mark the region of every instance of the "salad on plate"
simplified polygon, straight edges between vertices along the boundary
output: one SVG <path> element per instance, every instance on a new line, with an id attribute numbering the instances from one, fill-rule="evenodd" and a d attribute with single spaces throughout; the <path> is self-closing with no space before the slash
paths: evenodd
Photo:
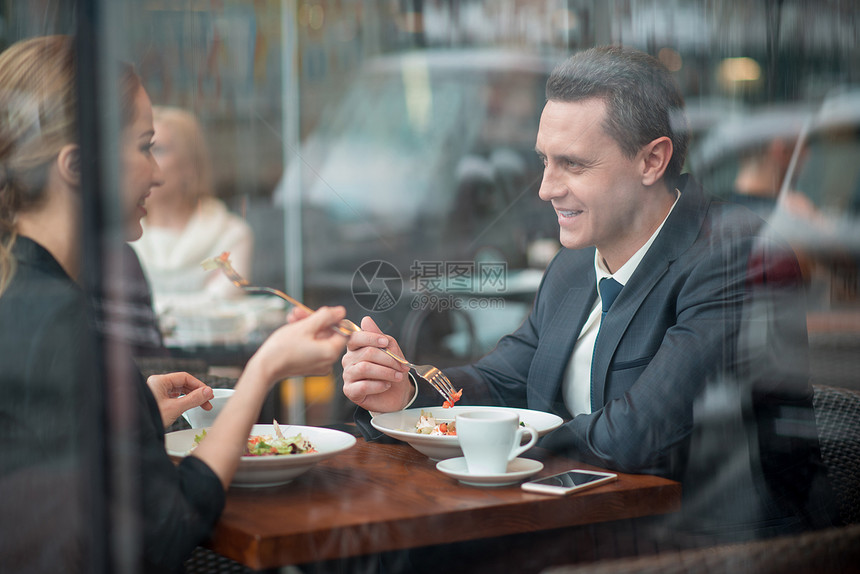
<path id="1" fill-rule="evenodd" d="M 273 420 L 274 435 L 252 435 L 248 437 L 243 456 L 274 456 L 313 453 L 317 452 L 311 442 L 300 433 L 293 436 L 284 436 L 276 420 Z M 195 435 L 194 442 L 195 447 L 201 442 L 206 435 L 206 430 L 204 429 L 199 435 Z"/>
<path id="2" fill-rule="evenodd" d="M 415 432 L 421 434 L 436 436 L 456 436 L 456 430 L 455 421 L 438 421 L 432 413 L 427 413 L 422 410 L 415 427 Z"/>

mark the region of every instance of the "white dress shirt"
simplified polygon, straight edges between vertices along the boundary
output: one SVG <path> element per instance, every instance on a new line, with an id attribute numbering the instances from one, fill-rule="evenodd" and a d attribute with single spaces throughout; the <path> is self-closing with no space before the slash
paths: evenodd
<path id="1" fill-rule="evenodd" d="M 576 341 L 563 385 L 563 397 L 566 407 L 574 416 L 591 413 L 591 368 L 593 353 L 599 327 L 602 307 L 599 295 Z M 597 285 L 604 277 L 612 277 L 623 286 L 627 283 L 651 246 L 677 203 L 680 193 L 676 189 L 676 199 L 663 221 L 644 245 L 620 268 L 614 274 L 610 274 L 604 263 L 602 256 L 596 250 L 594 263 Z"/>

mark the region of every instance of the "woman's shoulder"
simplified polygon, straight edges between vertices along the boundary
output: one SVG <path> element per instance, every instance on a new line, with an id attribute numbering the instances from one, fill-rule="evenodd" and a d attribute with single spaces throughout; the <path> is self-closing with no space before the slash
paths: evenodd
<path id="1" fill-rule="evenodd" d="M 40 315 L 71 306 L 78 307 L 83 305 L 84 294 L 80 287 L 69 277 L 57 261 L 42 246 L 26 237 L 19 237 L 12 248 L 16 263 L 15 272 L 7 288 L 0 299 L 4 307 L 20 313 L 32 313 Z"/>
<path id="2" fill-rule="evenodd" d="M 85 294 L 69 277 L 52 266 L 53 259 L 45 259 L 36 251 L 30 250 L 29 255 L 36 254 L 36 258 L 18 257 L 17 268 L 8 287 L 0 297 L 0 354 L 5 354 L 10 360 L 4 364 L 8 377 L 4 381 L 28 381 L 28 389 L 40 388 L 50 390 L 75 371 L 73 366 L 87 355 L 83 351 L 88 343 L 90 330 Z M 23 249 L 16 249 L 16 255 L 20 255 Z"/>
<path id="3" fill-rule="evenodd" d="M 4 325 L 3 330 L 6 331 L 6 326 L 13 326 L 17 336 L 26 337 L 28 331 L 32 334 L 48 329 L 58 332 L 68 327 L 77 331 L 83 328 L 86 322 L 86 301 L 83 292 L 72 282 L 30 265 L 19 265 L 11 282 L 0 298 L 0 324 Z"/>

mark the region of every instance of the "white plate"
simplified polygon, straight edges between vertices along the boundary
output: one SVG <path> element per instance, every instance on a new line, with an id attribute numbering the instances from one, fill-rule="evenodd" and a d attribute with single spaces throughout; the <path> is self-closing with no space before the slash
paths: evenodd
<path id="1" fill-rule="evenodd" d="M 319 452 L 291 455 L 269 456 L 242 456 L 231 485 L 242 487 L 265 487 L 285 484 L 312 468 L 316 464 L 352 447 L 356 441 L 355 436 L 336 430 L 317 427 L 290 425 L 279 425 L 284 435 L 289 436 L 301 433 L 314 447 Z M 192 449 L 195 435 L 201 433 L 201 429 L 187 429 L 168 433 L 165 437 L 165 446 L 169 456 L 182 459 Z M 251 435 L 274 435 L 273 425 L 257 424 L 252 427 Z"/>
<path id="2" fill-rule="evenodd" d="M 438 422 L 454 420 L 457 414 L 477 410 L 505 410 L 518 412 L 521 422 L 534 428 L 542 436 L 560 426 L 563 421 L 556 415 L 534 410 L 492 406 L 455 406 L 450 408 L 432 407 L 416 408 L 375 415 L 371 421 L 373 427 L 391 437 L 408 443 L 414 448 L 435 461 L 464 456 L 456 436 L 434 436 L 416 433 L 414 429 L 422 411 L 432 414 Z"/>
<path id="3" fill-rule="evenodd" d="M 436 465 L 437 469 L 447 475 L 458 480 L 464 484 L 473 486 L 490 487 L 506 486 L 516 484 L 542 470 L 544 466 L 541 462 L 526 458 L 516 458 L 508 464 L 506 473 L 498 474 L 476 475 L 468 473 L 465 457 L 459 457 L 439 461 Z"/>

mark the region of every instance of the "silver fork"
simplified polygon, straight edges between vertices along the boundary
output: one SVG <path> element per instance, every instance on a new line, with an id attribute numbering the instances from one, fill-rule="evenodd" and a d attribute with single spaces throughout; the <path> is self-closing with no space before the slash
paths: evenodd
<path id="1" fill-rule="evenodd" d="M 221 269 L 230 281 L 236 286 L 249 292 L 266 293 L 277 296 L 300 308 L 313 314 L 314 310 L 287 294 L 275 288 L 252 285 L 232 267 L 225 253 L 221 256 L 212 258 L 202 261 L 201 265 L 205 270 Z M 412 368 L 419 376 L 435 388 L 438 393 L 452 406 L 460 397 L 449 380 L 440 369 L 431 365 L 416 365 L 386 349 L 381 350 L 397 361 Z M 348 337 L 351 333 L 363 331 L 360 327 L 348 319 L 343 319 L 334 329 L 343 335 Z"/>

